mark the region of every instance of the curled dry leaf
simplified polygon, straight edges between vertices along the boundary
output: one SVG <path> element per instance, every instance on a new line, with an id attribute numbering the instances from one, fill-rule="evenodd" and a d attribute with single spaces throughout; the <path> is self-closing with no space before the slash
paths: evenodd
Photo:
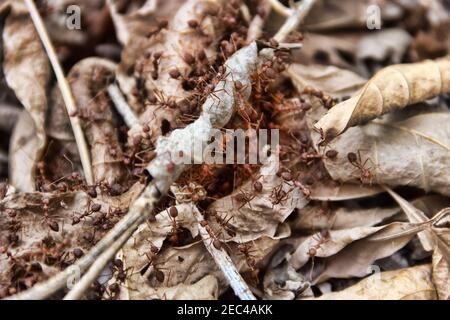
<path id="1" fill-rule="evenodd" d="M 124 260 L 128 265 L 132 265 L 136 272 L 142 271 L 149 263 L 149 259 L 151 256 L 152 248 L 156 247 L 159 251 L 162 247 L 164 242 L 169 235 L 173 234 L 173 239 L 176 243 L 177 238 L 176 237 L 180 231 L 180 228 L 188 229 L 193 237 L 197 236 L 198 232 L 194 218 L 192 214 L 192 208 L 188 205 L 178 205 L 180 206 L 172 207 L 177 209 L 178 214 L 176 218 L 172 218 L 168 210 L 163 211 L 155 216 L 156 221 L 140 225 L 139 227 L 123 248 L 123 256 Z"/>
<path id="2" fill-rule="evenodd" d="M 225 234 L 219 236 L 228 241 L 232 240 L 238 242 L 248 242 L 259 238 L 263 236 L 276 237 L 278 228 L 294 210 L 296 208 L 303 208 L 309 201 L 299 189 L 295 187 L 293 181 L 287 182 L 277 175 L 278 165 L 274 154 L 268 160 L 267 164 L 261 167 L 258 181 L 262 183 L 262 188 L 261 192 L 256 192 L 253 187 L 253 181 L 249 181 L 242 186 L 238 188 L 230 195 L 216 201 L 208 208 L 216 210 L 223 220 L 229 221 L 228 223 L 234 227 L 236 234 L 230 237 Z"/>
<path id="3" fill-rule="evenodd" d="M 450 91 L 450 56 L 435 60 L 428 60 L 423 62 L 412 64 L 392 65 L 381 70 L 371 79 L 367 83 L 364 88 L 351 98 L 345 101 L 340 103 L 331 109 L 315 124 L 315 128 L 321 132 L 323 143 L 331 140 L 341 134 L 346 130 L 351 127 L 362 124 L 386 113 L 401 109 L 411 104 L 417 103 Z"/>
<path id="4" fill-rule="evenodd" d="M 115 65 L 111 62 L 107 60 L 95 58 L 88 58 L 79 62 L 73 67 L 68 76 L 77 106 L 77 112 L 83 120 L 83 127 L 90 149 L 94 179 L 96 183 L 105 182 L 110 185 L 122 181 L 127 173 L 123 161 L 123 155 L 119 139 L 119 134 L 117 128 L 117 122 L 114 118 L 113 113 L 113 107 L 106 90 L 107 85 L 113 80 L 113 76 L 115 69 Z"/>
<path id="5" fill-rule="evenodd" d="M 431 265 L 423 265 L 399 270 L 376 273 L 352 286 L 339 292 L 334 292 L 322 295 L 318 300 L 432 300 L 436 299 L 436 290 L 431 278 Z"/>
<path id="6" fill-rule="evenodd" d="M 319 275 L 316 276 L 315 283 L 319 283 L 325 281 L 330 278 L 339 277 L 347 278 L 350 277 L 361 277 L 371 272 L 371 265 L 377 260 L 391 255 L 409 242 L 416 233 L 421 231 L 423 227 L 405 226 L 395 231 L 397 226 L 388 225 L 383 229 L 366 238 L 355 242 L 348 246 L 337 254 L 326 260 L 326 265 L 323 271 L 319 271 Z M 349 261 L 354 262 L 349 266 Z"/>
<path id="7" fill-rule="evenodd" d="M 327 232 L 320 232 L 310 237 L 303 241 L 288 260 L 289 264 L 296 270 L 302 268 L 303 272 L 307 273 L 313 283 L 317 284 L 325 281 L 331 278 L 339 278 L 362 277 L 370 273 L 373 262 L 377 260 L 391 255 L 406 245 L 417 233 L 429 229 L 433 223 L 440 220 L 445 213 L 440 212 L 431 219 L 424 223 L 414 224 L 409 223 L 395 222 L 384 226 L 376 227 L 361 227 L 350 229 L 338 230 L 334 230 Z M 312 263 L 307 264 L 308 260 Z"/>
<path id="8" fill-rule="evenodd" d="M 392 186 L 406 185 L 418 187 L 428 192 L 435 191 L 445 195 L 449 195 L 450 180 L 448 176 L 441 173 L 447 171 L 450 165 L 449 151 L 450 147 L 450 130 L 446 124 L 450 119 L 450 112 L 434 112 L 416 115 L 399 121 L 374 121 L 366 125 L 352 128 L 334 140 L 330 146 L 339 152 L 335 159 L 324 159 L 325 166 L 332 178 L 341 182 L 358 181 L 368 184 L 377 183 Z M 317 147 L 320 143 L 320 135 L 313 133 L 313 141 Z M 356 162 L 349 162 L 348 153 L 354 153 L 357 157 Z M 361 165 L 360 169 L 356 165 Z"/>
<path id="9" fill-rule="evenodd" d="M 16 175 L 11 177 L 11 183 L 20 190 L 28 192 L 35 190 L 34 182 L 35 176 L 35 168 L 36 162 L 40 160 L 43 155 L 46 143 L 45 124 L 45 119 L 47 107 L 47 88 L 50 77 L 50 71 L 48 59 L 44 49 L 35 30 L 34 26 L 23 3 L 14 1 L 5 3 L 2 8 L 4 9 L 10 6 L 10 11 L 5 20 L 2 36 L 3 48 L 3 68 L 7 84 L 15 93 L 17 97 L 25 108 L 29 113 L 34 122 L 36 141 L 36 145 L 33 150 L 29 150 L 30 162 L 31 167 L 25 167 L 21 175 L 23 179 L 16 181 Z"/>
<path id="10" fill-rule="evenodd" d="M 298 92 L 302 92 L 308 87 L 314 88 L 336 99 L 341 99 L 350 96 L 365 84 L 366 80 L 360 76 L 350 71 L 331 66 L 327 66 L 315 65 L 309 66 L 298 64 L 292 64 L 287 71 L 287 72 Z M 370 186 L 357 186 L 353 184 L 348 184 L 336 183 L 330 179 L 323 181 L 316 181 L 311 188 L 311 199 L 323 201 L 340 201 L 361 198 L 375 195 L 382 192 L 382 188 Z M 290 131 L 303 130 L 310 118 L 309 112 L 304 116 L 302 112 L 286 112 L 277 118 L 278 122 L 283 124 L 284 128 L 287 124 Z M 313 107 L 317 107 L 321 105 L 321 101 L 313 96 L 308 98 Z M 307 175 L 310 171 L 314 172 L 315 167 L 306 167 L 299 170 Z M 291 140 L 291 143 L 295 143 L 291 136 L 285 137 L 282 138 Z M 294 161 L 298 161 L 298 156 Z"/>

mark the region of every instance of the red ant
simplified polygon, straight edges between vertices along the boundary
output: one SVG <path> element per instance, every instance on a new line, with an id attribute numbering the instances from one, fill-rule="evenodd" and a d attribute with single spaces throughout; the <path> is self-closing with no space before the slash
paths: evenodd
<path id="1" fill-rule="evenodd" d="M 178 216 L 178 209 L 174 206 L 173 206 L 168 209 L 168 214 L 172 222 L 172 229 L 168 237 L 170 243 L 174 246 L 178 246 L 180 241 L 179 234 L 179 230 L 176 219 Z"/>
<path id="2" fill-rule="evenodd" d="M 169 24 L 167 20 L 160 20 L 157 25 L 154 29 L 147 33 L 146 37 L 149 38 L 153 37 L 154 36 L 160 32 L 164 29 L 167 29 L 168 25 Z"/>
<path id="3" fill-rule="evenodd" d="M 310 274 L 310 279 L 312 279 L 312 274 L 314 266 L 314 258 L 315 258 L 317 254 L 317 250 L 319 250 L 322 245 L 330 240 L 330 234 L 328 230 L 323 230 L 312 237 L 314 241 L 315 239 L 316 243 L 316 244 L 310 247 L 307 254 L 312 260 L 312 264 Z"/>
<path id="4" fill-rule="evenodd" d="M 368 161 L 372 162 L 373 164 L 372 159 L 368 158 L 362 163 L 360 151 L 358 151 L 358 155 L 357 155 L 353 152 L 348 153 L 347 156 L 349 163 L 355 167 L 360 170 L 360 179 L 361 183 L 363 183 L 367 182 L 371 184 L 374 177 L 371 171 L 369 171 L 373 168 L 366 168 L 365 166 Z"/>
<path id="5" fill-rule="evenodd" d="M 289 193 L 283 190 L 283 186 L 281 183 L 279 186 L 274 188 L 271 193 L 270 198 L 273 206 L 281 204 L 282 205 L 285 201 L 289 199 Z"/>
<path id="6" fill-rule="evenodd" d="M 8 192 L 9 186 L 7 183 L 0 183 L 0 201 L 4 199 L 6 196 Z"/>
<path id="7" fill-rule="evenodd" d="M 49 209 L 50 199 L 46 198 L 43 198 L 42 201 L 43 206 L 44 220 L 45 220 L 47 225 L 52 231 L 57 232 L 59 231 L 59 226 L 57 222 L 56 221 L 49 218 Z"/>
<path id="8" fill-rule="evenodd" d="M 219 215 L 215 209 L 210 209 L 210 211 L 209 215 L 212 216 L 214 216 L 217 223 L 226 231 L 229 236 L 234 237 L 236 236 L 236 228 L 229 222 L 234 218 L 232 217 L 226 217 L 226 216 L 223 218 Z M 213 215 L 212 212 L 216 213 Z"/>
<path id="9" fill-rule="evenodd" d="M 310 198 L 311 194 L 311 190 L 307 187 L 302 184 L 298 179 L 300 172 L 299 172 L 295 178 L 292 176 L 291 172 L 287 171 L 284 171 L 279 174 L 283 181 L 289 185 L 299 189 L 304 195 L 306 198 Z M 294 189 L 292 189 L 288 192 L 290 192 Z"/>
<path id="10" fill-rule="evenodd" d="M 154 95 L 160 107 L 167 107 L 170 109 L 177 109 L 178 107 L 176 100 L 173 98 L 166 98 L 163 92 L 157 89 L 154 90 Z"/>
<path id="11" fill-rule="evenodd" d="M 126 269 L 124 269 L 124 265 L 122 260 L 120 259 L 115 259 L 113 262 L 113 274 L 117 273 L 116 278 L 119 282 L 124 283 L 127 277 L 128 271 L 134 267 L 130 267 Z"/>
<path id="12" fill-rule="evenodd" d="M 249 192 L 247 192 L 243 190 L 240 191 L 240 192 L 233 196 L 234 201 L 235 200 L 239 203 L 241 203 L 241 205 L 238 209 L 238 211 L 246 205 L 248 204 L 251 209 L 251 203 L 250 203 L 256 196 L 256 195 Z"/>
<path id="13" fill-rule="evenodd" d="M 78 216 L 74 216 L 72 219 L 72 225 L 76 225 L 77 224 L 83 219 L 95 212 L 99 212 L 100 211 L 102 207 L 100 204 L 95 204 L 95 203 L 91 205 L 90 209 L 85 210 L 85 212 Z"/>
<path id="14" fill-rule="evenodd" d="M 243 244 L 239 244 L 238 247 L 239 252 L 243 254 L 245 257 L 247 264 L 251 269 L 252 270 L 254 270 L 256 266 L 256 261 L 254 257 L 252 257 L 253 247 L 250 243 L 247 243 Z"/>
<path id="15" fill-rule="evenodd" d="M 204 220 L 200 222 L 200 225 L 205 228 L 205 229 L 209 235 L 212 241 L 212 246 L 217 250 L 221 250 L 222 248 L 222 243 L 218 238 L 206 220 Z"/>

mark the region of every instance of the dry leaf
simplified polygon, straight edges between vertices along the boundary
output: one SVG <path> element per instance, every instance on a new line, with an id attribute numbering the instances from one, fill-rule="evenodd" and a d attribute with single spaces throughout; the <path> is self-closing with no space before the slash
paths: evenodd
<path id="1" fill-rule="evenodd" d="M 418 187 L 428 192 L 435 191 L 445 195 L 449 195 L 450 177 L 441 173 L 447 171 L 450 164 L 449 152 L 450 148 L 450 134 L 449 127 L 445 125 L 450 119 L 450 112 L 432 112 L 413 116 L 400 121 L 374 121 L 366 125 L 352 128 L 334 140 L 330 147 L 339 151 L 336 159 L 324 159 L 324 163 L 332 178 L 341 182 L 358 181 L 368 184 L 377 183 L 392 186 L 406 185 Z M 357 155 L 357 161 L 366 169 L 360 170 L 348 160 L 348 155 L 351 151 Z M 313 139 L 316 146 L 320 143 L 319 134 L 314 134 Z"/>
<path id="2" fill-rule="evenodd" d="M 440 239 L 433 253 L 432 260 L 432 279 L 437 291 L 438 298 L 441 300 L 448 300 L 450 296 L 450 252 L 449 248 L 450 238 L 450 233 L 449 229 L 439 229 L 433 228 L 435 233 L 435 237 Z"/>
<path id="3" fill-rule="evenodd" d="M 399 270 L 377 273 L 374 274 L 353 286 L 338 292 L 334 292 L 322 295 L 318 300 L 432 300 L 436 299 L 436 290 L 431 280 L 431 269 L 430 265 L 423 265 Z"/>
<path id="4" fill-rule="evenodd" d="M 390 29 L 383 29 L 377 32 L 368 35 L 362 38 L 358 45 L 358 50 L 356 55 L 358 60 L 366 63 L 370 62 L 371 63 L 376 62 L 379 66 L 383 63 L 396 64 L 401 63 L 402 59 L 406 53 L 407 50 L 412 41 L 412 37 L 404 30 L 399 28 L 394 28 Z"/>
<path id="5" fill-rule="evenodd" d="M 40 160 L 43 155 L 46 143 L 45 124 L 45 119 L 47 107 L 47 88 L 50 77 L 50 70 L 47 55 L 36 32 L 27 10 L 23 4 L 19 2 L 11 2 L 11 12 L 6 18 L 2 36 L 3 46 L 3 68 L 8 86 L 13 89 L 17 97 L 29 113 L 34 122 L 35 128 L 36 146 L 28 151 L 32 167 L 27 167 L 27 170 L 21 174 L 23 179 L 16 181 L 16 175 L 11 178 L 11 183 L 20 190 L 28 192 L 34 191 L 35 168 L 36 162 Z M 4 8 L 9 4 L 5 4 Z"/>
<path id="6" fill-rule="evenodd" d="M 450 56 L 435 60 L 430 60 L 413 64 L 392 65 L 381 70 L 371 79 L 367 83 L 363 89 L 351 98 L 335 106 L 331 109 L 315 124 L 315 128 L 320 131 L 324 141 L 329 141 L 341 134 L 346 130 L 351 127 L 362 124 L 386 113 L 403 108 L 411 104 L 420 102 L 450 91 Z"/>
<path id="7" fill-rule="evenodd" d="M 352 34 L 342 34 L 331 36 L 313 33 L 308 33 L 305 38 L 302 49 L 298 52 L 294 52 L 294 61 L 307 65 L 312 64 L 317 64 L 330 65 L 355 71 L 358 69 L 350 62 L 356 60 L 355 54 L 359 40 L 359 36 Z"/>
<path id="8" fill-rule="evenodd" d="M 11 137 L 9 155 L 9 178 L 11 185 L 18 189 L 20 191 L 34 191 L 36 188 L 34 177 L 35 173 L 35 166 L 37 159 L 38 150 L 40 146 L 40 141 L 36 131 L 35 123 L 27 111 L 23 111 L 19 117 Z"/>
<path id="9" fill-rule="evenodd" d="M 229 195 L 214 202 L 209 208 L 216 210 L 219 216 L 233 226 L 236 231 L 236 235 L 230 236 L 226 234 L 219 235 L 221 238 L 238 242 L 246 242 L 258 239 L 263 236 L 275 237 L 277 232 L 278 226 L 285 221 L 295 208 L 302 208 L 309 202 L 300 190 L 291 183 L 285 181 L 281 178 L 277 176 L 278 167 L 273 154 L 268 160 L 268 164 L 261 167 L 259 174 L 261 176 L 258 180 L 263 186 L 262 191 L 258 193 L 253 190 L 253 181 L 249 181 Z M 284 198 L 277 197 L 275 193 L 277 189 L 281 195 L 281 190 L 287 194 Z M 208 221 L 213 225 L 218 223 L 212 221 Z"/>
<path id="10" fill-rule="evenodd" d="M 314 283 L 320 283 L 332 278 L 340 278 L 361 277 L 370 273 L 370 266 L 374 261 L 391 255 L 403 247 L 418 233 L 430 227 L 432 223 L 442 218 L 443 213 L 439 213 L 433 219 L 421 224 L 415 224 L 396 222 L 380 227 L 359 227 L 351 229 L 333 230 L 325 233 L 321 232 L 309 237 L 301 243 L 292 255 L 288 260 L 289 264 L 296 270 L 304 266 L 303 270 L 308 273 Z M 305 265 L 309 260 L 311 260 L 311 264 Z"/>
<path id="11" fill-rule="evenodd" d="M 296 229 L 303 230 L 337 230 L 360 227 L 368 227 L 377 225 L 385 220 L 394 216 L 400 212 L 400 209 L 396 207 L 390 208 L 381 208 L 377 207 L 373 208 L 354 208 L 342 207 L 328 211 L 323 209 L 320 205 L 310 205 L 298 211 L 300 212 L 295 219 L 290 225 L 295 231 Z"/>
<path id="12" fill-rule="evenodd" d="M 349 183 L 347 184 L 340 184 L 334 185 L 330 183 L 320 183 L 311 188 L 311 200 L 326 201 L 339 201 L 359 199 L 376 195 L 382 192 L 382 189 L 376 186 L 362 186 Z"/>
<path id="13" fill-rule="evenodd" d="M 49 276 L 73 263 L 77 258 L 73 250 L 82 249 L 81 253 L 86 252 L 120 219 L 120 214 L 111 214 L 119 210 L 125 211 L 136 196 L 136 189 L 120 197 L 113 199 L 100 196 L 93 202 L 84 192 L 60 193 L 56 194 L 46 193 L 14 193 L 8 196 L 0 202 L 0 246 L 2 250 L 0 254 L 0 267 L 2 271 L 0 278 L 0 292 L 10 286 L 11 281 L 19 283 L 21 289 L 29 287 L 27 278 L 30 278 L 31 284 L 44 280 Z M 93 203 L 101 205 L 100 210 L 88 213 Z M 44 203 L 48 200 L 48 213 L 43 209 Z M 39 265 L 49 272 L 40 272 Z M 9 259 L 7 254 L 12 254 L 15 259 Z M 75 218 L 80 218 L 80 222 L 74 224 Z M 83 213 L 87 213 L 83 219 Z"/>
<path id="14" fill-rule="evenodd" d="M 322 282 L 329 278 L 340 277 L 346 278 L 351 277 L 360 277 L 366 275 L 371 272 L 370 267 L 373 262 L 377 260 L 391 255 L 409 242 L 416 234 L 424 229 L 425 225 L 413 225 L 398 223 L 393 223 L 383 227 L 371 235 L 353 243 L 328 259 L 326 259 L 326 264 L 324 269 L 320 271 L 314 281 L 316 283 Z"/>
<path id="15" fill-rule="evenodd" d="M 310 86 L 314 88 L 322 90 L 325 93 L 331 95 L 335 98 L 341 98 L 348 97 L 361 88 L 366 83 L 366 79 L 350 71 L 332 66 L 310 65 L 309 66 L 298 64 L 293 64 L 288 68 L 288 73 L 292 80 L 298 91 L 302 92 L 305 87 Z"/>
<path id="16" fill-rule="evenodd" d="M 68 76 L 77 106 L 77 111 L 79 115 L 83 120 L 83 127 L 90 150 L 94 179 L 96 183 L 105 182 L 109 185 L 123 181 L 127 173 L 126 169 L 123 162 L 124 158 L 119 140 L 119 134 L 117 128 L 117 122 L 114 118 L 113 113 L 112 104 L 109 99 L 106 91 L 106 87 L 109 82 L 113 80 L 113 76 L 115 69 L 115 65 L 111 62 L 107 60 L 95 58 L 88 58 L 79 62 L 73 67 Z"/>

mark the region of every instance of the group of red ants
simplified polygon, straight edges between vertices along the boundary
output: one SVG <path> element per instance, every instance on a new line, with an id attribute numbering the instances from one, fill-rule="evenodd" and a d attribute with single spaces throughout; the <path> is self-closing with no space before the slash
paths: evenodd
<path id="1" fill-rule="evenodd" d="M 275 49 L 273 58 L 260 66 L 251 76 L 252 93 L 248 101 L 240 92 L 245 88 L 241 82 L 235 81 L 236 101 L 236 113 L 225 129 L 279 129 L 281 134 L 281 168 L 277 174 L 282 179 L 282 185 L 274 187 L 270 194 L 272 205 L 282 205 L 289 197 L 290 192 L 296 188 L 308 198 L 311 194 L 310 186 L 317 180 L 331 180 L 322 165 L 318 165 L 319 172 L 302 180 L 295 168 L 288 165 L 293 161 L 309 168 L 321 163 L 324 158 L 334 160 L 338 155 L 337 150 L 329 150 L 321 154 L 316 151 L 304 127 L 295 132 L 276 119 L 281 113 L 292 112 L 293 116 L 305 115 L 312 107 L 308 97 L 314 96 L 319 99 L 326 108 L 331 108 L 335 103 L 334 99 L 319 90 L 309 87 L 299 94 L 283 74 L 290 62 L 290 51 L 281 48 L 275 40 L 269 39 L 259 44 Z M 196 120 L 201 111 L 201 106 L 210 95 L 219 97 L 214 86 L 226 77 L 224 62 L 235 52 L 246 45 L 247 28 L 239 20 L 237 1 L 230 1 L 222 11 L 209 9 L 208 14 L 217 18 L 229 31 L 218 45 L 219 54 L 216 61 L 209 61 L 204 51 L 182 53 L 183 59 L 191 70 L 186 73 L 175 68 L 168 71 L 171 78 L 180 80 L 184 89 L 192 94 L 182 103 L 170 97 L 166 97 L 162 91 L 146 92 L 145 81 L 147 74 L 157 80 L 161 71 L 158 67 L 163 52 L 148 54 L 134 66 L 133 74 L 137 83 L 132 94 L 142 100 L 144 106 L 179 110 L 183 127 Z M 56 183 L 47 176 L 50 169 L 43 160 L 37 164 L 38 190 L 44 193 L 60 193 L 72 191 L 84 191 L 92 200 L 84 213 L 74 213 L 71 225 L 77 225 L 96 213 L 94 231 L 82 235 L 86 243 L 94 245 L 96 241 L 95 230 L 106 232 L 126 213 L 120 209 L 105 209 L 94 201 L 99 191 L 112 196 L 121 195 L 138 180 L 145 184 L 146 178 L 143 169 L 155 156 L 150 126 L 143 124 L 141 136 L 133 138 L 130 146 L 125 142 L 124 163 L 131 175 L 126 184 L 100 182 L 93 186 L 87 185 L 78 171 L 58 178 Z M 213 201 L 230 194 L 247 181 L 252 181 L 251 190 L 238 192 L 233 197 L 238 211 L 262 193 L 264 186 L 258 177 L 259 165 L 213 165 L 203 164 L 193 166 L 183 173 L 176 183 L 191 190 L 191 201 L 199 207 L 205 218 L 201 223 L 210 236 L 212 245 L 220 251 L 224 245 L 218 238 L 218 234 L 223 231 L 233 238 L 237 231 L 231 222 L 233 217 L 223 217 L 215 209 L 207 209 Z M 49 235 L 42 242 L 40 255 L 32 258 L 36 260 L 43 258 L 44 262 L 51 258 L 59 257 L 61 268 L 66 267 L 85 254 L 80 247 L 64 253 L 64 243 L 56 244 Z M 105 292 L 113 299 L 117 297 L 127 274 L 121 259 L 114 259 L 113 272 L 117 282 L 106 287 L 95 282 L 88 298 L 99 299 L 103 297 Z M 177 246 L 189 241 L 177 223 L 178 211 L 172 194 L 159 205 L 160 211 L 167 211 L 172 221 L 172 230 L 167 239 L 168 244 Z M 18 262 L 9 287 L 0 291 L 0 298 L 30 287 L 33 283 L 22 286 L 14 285 L 28 274 L 39 272 L 42 268 L 38 262 L 33 262 L 21 269 Z M 374 177 L 359 153 L 347 153 L 348 162 L 360 171 L 360 179 L 362 183 L 370 182 Z M 238 251 L 245 256 L 248 266 L 253 270 L 258 269 L 258 261 L 251 255 L 254 249 L 251 243 L 238 244 Z M 59 226 L 49 213 L 50 200 L 42 196 L 43 217 L 51 232 L 59 232 Z M 8 246 L 15 246 L 20 242 L 17 235 L 17 210 L 10 210 L 11 223 Z M 99 88 L 104 93 L 107 84 L 115 79 L 112 75 L 99 71 L 93 73 L 93 82 L 102 84 Z M 308 254 L 313 258 L 322 244 L 330 237 L 328 231 L 322 231 L 316 244 L 309 249 Z M 77 115 L 89 122 L 105 121 L 100 114 L 81 114 Z M 205 188 L 208 198 L 196 193 L 195 189 L 190 187 L 192 182 Z M 155 265 L 153 275 L 158 282 L 163 283 L 166 277 Z M 167 21 L 160 21 L 156 29 L 148 34 L 149 39 L 167 26 Z M 189 26 L 194 32 L 203 33 L 199 21 L 191 20 Z M 112 106 L 107 94 L 97 95 L 103 107 Z M 149 256 L 152 264 L 160 249 L 152 245 Z M 1 253 L 5 253 L 12 262 L 19 260 L 10 254 L 8 247 L 1 247 Z M 213 230 L 207 219 L 214 219 L 223 230 Z M 109 151 L 111 156 L 117 155 L 120 145 L 111 145 Z M 283 184 L 290 184 L 291 191 L 285 191 Z M 298 41 L 303 37 L 299 33 L 292 36 Z M 1 200 L 7 193 L 0 190 Z M 205 34 L 205 44 L 211 41 Z M 153 215 L 149 222 L 157 221 Z M 168 127 L 165 131 L 176 129 Z"/>

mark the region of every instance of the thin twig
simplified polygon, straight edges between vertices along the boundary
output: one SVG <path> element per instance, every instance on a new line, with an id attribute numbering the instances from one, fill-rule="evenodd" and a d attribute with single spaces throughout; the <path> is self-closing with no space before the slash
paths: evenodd
<path id="1" fill-rule="evenodd" d="M 291 15 L 292 11 L 292 9 L 286 7 L 277 0 L 269 0 L 270 3 L 275 12 L 285 17 L 289 17 Z"/>
<path id="2" fill-rule="evenodd" d="M 139 124 L 138 118 L 133 111 L 126 101 L 119 88 L 116 84 L 112 84 L 108 86 L 107 90 L 117 110 L 124 120 L 127 126 L 131 128 Z"/>
<path id="3" fill-rule="evenodd" d="M 139 198 L 134 202 L 130 208 L 129 212 L 122 220 L 118 222 L 110 232 L 105 236 L 83 257 L 73 265 L 78 267 L 81 274 L 85 272 L 102 254 L 115 244 L 118 239 L 126 239 L 122 235 L 127 234 L 127 240 L 137 227 L 140 224 L 147 220 L 151 213 L 155 204 L 160 198 L 163 193 L 156 189 L 155 184 L 150 184 L 143 192 Z M 31 289 L 10 297 L 8 299 L 14 300 L 18 299 L 29 300 L 45 299 L 66 286 L 68 278 L 72 276 L 73 268 L 68 268 L 44 282 L 34 285 Z"/>
<path id="4" fill-rule="evenodd" d="M 64 300 L 77 300 L 81 299 L 90 286 L 98 277 L 105 268 L 108 263 L 115 255 L 125 243 L 132 235 L 139 225 L 141 223 L 136 223 L 128 229 L 127 229 L 125 233 L 118 239 L 105 251 L 100 255 L 81 279 L 75 285 L 71 290 L 64 298 Z"/>
<path id="5" fill-rule="evenodd" d="M 27 6 L 32 20 L 46 51 L 53 69 L 65 104 L 79 152 L 85 178 L 88 184 L 93 185 L 94 183 L 89 151 L 81 126 L 79 117 L 75 116 L 77 109 L 72 93 L 56 54 L 41 17 L 33 1 L 34 0 L 24 0 Z"/>
<path id="6" fill-rule="evenodd" d="M 249 26 L 247 34 L 247 42 L 249 43 L 258 39 L 262 36 L 263 32 L 263 28 L 266 22 L 267 18 L 270 14 L 271 8 L 272 8 L 268 0 L 267 0 L 260 1 L 259 6 L 263 9 L 264 13 L 264 15 L 262 16 L 258 14 L 255 15 L 249 24 Z"/>
<path id="7" fill-rule="evenodd" d="M 291 10 L 289 16 L 285 22 L 273 38 L 279 42 L 283 42 L 292 31 L 296 30 L 303 21 L 312 8 L 316 1 L 317 0 L 303 0 L 301 4 L 294 10 Z"/>
<path id="8" fill-rule="evenodd" d="M 205 246 L 210 254 L 211 254 L 216 263 L 224 274 L 233 290 L 238 297 L 242 300 L 257 300 L 253 294 L 248 286 L 242 277 L 237 270 L 231 259 L 224 249 L 220 249 L 215 248 L 212 244 L 211 237 L 205 228 L 200 223 L 203 219 L 203 218 L 197 207 L 193 205 L 193 210 L 192 211 L 198 223 L 199 232 L 201 236 Z"/>

